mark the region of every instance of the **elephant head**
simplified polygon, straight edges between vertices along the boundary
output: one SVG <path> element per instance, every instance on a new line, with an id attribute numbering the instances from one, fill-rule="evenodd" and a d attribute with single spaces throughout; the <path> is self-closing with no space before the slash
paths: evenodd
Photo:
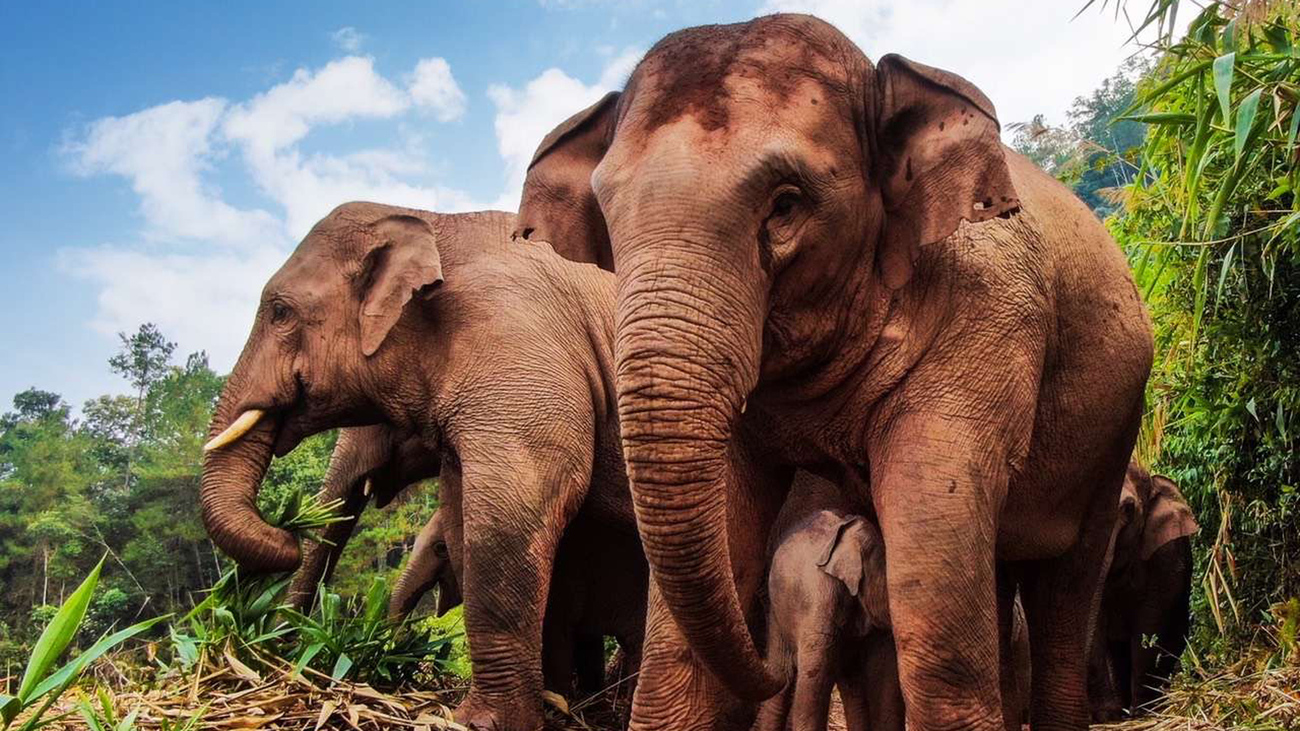
<path id="1" fill-rule="evenodd" d="M 558 254 L 569 260 L 596 264 L 612 272 L 613 265 L 608 233 L 597 201 L 590 193 L 590 174 L 607 150 L 613 129 L 613 112 L 620 94 L 611 92 L 589 107 L 568 118 L 542 140 L 528 168 L 513 238 L 549 242 Z"/>
<path id="2" fill-rule="evenodd" d="M 1173 481 L 1162 475 L 1154 475 L 1135 462 L 1131 462 L 1121 492 L 1119 516 L 1117 522 L 1113 566 L 1112 571 L 1122 571 L 1136 561 L 1149 559 L 1157 550 L 1173 541 L 1196 534 L 1199 528 L 1191 509 Z"/>
<path id="3" fill-rule="evenodd" d="M 413 610 L 425 593 L 436 586 L 438 590 L 436 615 L 441 616 L 462 602 L 460 583 L 460 573 L 448 543 L 460 534 L 459 526 L 449 526 L 449 511 L 440 508 L 430 519 L 417 537 L 407 566 L 399 577 L 390 599 L 389 616 L 395 619 L 403 619 Z"/>
<path id="4" fill-rule="evenodd" d="M 947 238 L 960 224 L 1011 215 L 1019 206 L 999 137 L 994 106 L 973 84 L 954 74 L 887 54 L 875 65 L 834 27 L 809 16 L 774 15 L 735 25 L 690 28 L 665 37 L 638 64 L 618 101 L 583 112 L 586 126 L 613 125 L 608 149 L 591 172 L 591 190 L 608 229 L 618 281 L 615 353 L 620 425 L 640 530 L 656 583 L 696 655 L 737 695 L 762 699 L 779 688 L 750 639 L 730 569 L 725 517 L 730 487 L 725 455 L 739 417 L 751 401 L 772 415 L 776 406 L 824 396 L 848 381 L 866 360 L 847 366 L 832 361 L 849 347 L 862 351 L 881 338 L 883 315 L 896 293 L 910 284 L 922 248 Z M 529 215 L 547 221 L 590 209 L 590 201 L 568 200 Z M 566 143 L 562 135 L 547 154 L 558 155 Z M 827 439 L 809 427 L 806 439 Z M 861 454 L 836 457 L 855 464 Z"/>
<path id="5" fill-rule="evenodd" d="M 817 564 L 822 571 L 840 581 L 861 605 L 867 626 L 862 629 L 891 627 L 885 571 L 884 544 L 879 531 L 872 523 L 862 516 L 836 516 L 837 524 L 832 531 Z"/>
<path id="6" fill-rule="evenodd" d="M 299 566 L 299 546 L 288 532 L 267 524 L 256 511 L 257 492 L 272 455 L 285 455 L 307 436 L 326 429 L 380 423 L 394 410 L 394 384 L 415 378 L 410 364 L 419 360 L 410 350 L 428 339 L 419 330 L 443 277 L 439 234 L 444 228 L 454 232 L 443 244 L 459 238 L 504 237 L 513 219 L 507 214 L 465 214 L 445 216 L 369 203 L 349 203 L 337 208 L 316 225 L 264 288 L 250 336 L 220 396 L 210 429 L 202 477 L 201 500 L 204 522 L 213 541 L 247 570 L 288 571 Z"/>
<path id="7" fill-rule="evenodd" d="M 320 584 L 329 581 L 339 558 L 356 527 L 360 514 L 373 495 L 377 507 L 384 507 L 408 486 L 439 474 L 440 464 L 436 450 L 430 448 L 418 435 L 399 432 L 387 424 L 347 428 L 340 431 L 319 496 L 322 502 L 343 501 L 341 512 L 348 520 L 331 524 L 323 530 L 322 541 L 308 546 L 289 588 L 289 602 L 301 610 L 310 605 Z"/>

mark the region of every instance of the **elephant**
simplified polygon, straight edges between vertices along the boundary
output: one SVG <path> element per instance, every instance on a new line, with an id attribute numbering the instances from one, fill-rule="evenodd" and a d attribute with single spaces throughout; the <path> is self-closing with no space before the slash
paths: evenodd
<path id="1" fill-rule="evenodd" d="M 1125 709 L 1136 714 L 1161 695 L 1178 666 L 1189 632 L 1191 583 L 1193 569 L 1191 539 L 1200 530 L 1191 510 L 1173 481 L 1161 475 L 1153 475 L 1136 462 L 1130 463 L 1121 495 L 1111 565 L 1106 579 L 1090 661 L 1090 694 L 1096 723 L 1122 719 Z"/>
<path id="2" fill-rule="evenodd" d="M 835 487 L 816 485 L 816 478 L 798 477 L 775 527 L 768 582 L 767 658 L 784 682 L 784 689 L 762 705 L 753 731 L 817 731 L 826 728 L 833 685 L 839 688 L 849 728 L 876 731 L 903 731 L 904 705 L 897 670 L 897 658 L 891 633 L 883 545 L 878 529 L 868 518 L 856 513 L 834 494 Z M 819 493 L 827 499 L 813 499 Z"/>
<path id="3" fill-rule="evenodd" d="M 426 448 L 417 434 L 401 434 L 383 424 L 341 429 L 319 495 L 323 502 L 342 501 L 339 511 L 346 519 L 328 525 L 321 532 L 321 541 L 311 543 L 303 552 L 301 563 L 292 578 L 288 592 L 288 603 L 299 611 L 307 611 L 314 600 L 319 585 L 330 580 L 337 562 L 354 532 L 361 513 L 372 498 L 376 507 L 385 507 L 410 485 L 439 475 L 440 463 L 437 452 Z M 455 582 L 441 585 L 449 600 L 458 595 L 459 587 Z M 448 608 L 460 602 L 458 597 Z"/>
<path id="4" fill-rule="evenodd" d="M 595 201 L 608 236 L 617 279 L 614 368 L 622 444 L 652 585 L 681 631 L 673 646 L 648 634 L 645 655 L 689 652 L 733 696 L 759 702 L 782 687 L 757 650 L 739 577 L 757 572 L 762 553 L 737 551 L 734 542 L 758 543 L 771 523 L 734 524 L 728 506 L 753 491 L 734 480 L 728 462 L 738 426 L 755 415 L 765 424 L 757 449 L 779 465 L 808 468 L 873 505 L 886 548 L 886 578 L 909 729 L 1001 727 L 1000 566 L 1023 598 L 1034 669 L 1030 719 L 1038 729 L 1083 729 L 1088 724 L 1087 657 L 1121 485 L 1137 434 L 1153 351 L 1151 324 L 1122 253 L 1099 221 L 1068 189 L 1001 144 L 995 108 L 977 87 L 955 74 L 889 53 L 874 63 L 838 30 L 814 17 L 777 14 L 735 24 L 691 28 L 668 35 L 647 52 L 616 99 L 580 112 L 574 128 L 610 130 L 599 157 L 561 136 L 544 155 L 586 161 L 590 182 L 581 200 L 532 201 L 516 225 L 535 239 L 583 227 Z M 631 722 L 635 729 L 685 728 L 678 704 L 638 697 Z M 685 665 L 679 687 L 703 682 Z"/>
<path id="5" fill-rule="evenodd" d="M 798 474 L 775 528 L 768 582 L 769 614 L 766 658 L 786 681 L 783 690 L 763 704 L 754 731 L 814 730 L 826 728 L 832 686 L 839 686 L 848 728 L 875 731 L 904 730 L 905 712 L 890 621 L 883 541 L 877 526 L 866 514 L 870 506 L 854 505 L 836 492 L 837 487 L 806 473 Z M 1021 604 L 1015 601 L 1009 639 L 1012 659 L 1010 691 L 1005 697 L 1008 730 L 1018 731 L 1028 703 L 1030 649 Z"/>
<path id="6" fill-rule="evenodd" d="M 612 347 L 614 282 L 606 271 L 566 261 L 544 246 L 509 241 L 515 216 L 500 212 L 442 214 L 355 201 L 341 205 L 317 223 L 264 288 L 250 335 L 216 405 L 204 458 L 200 500 L 205 527 L 217 546 L 250 571 L 289 571 L 299 566 L 300 550 L 292 534 L 266 523 L 256 511 L 256 496 L 271 457 L 288 453 L 306 437 L 327 429 L 386 424 L 399 434 L 418 435 L 422 448 L 437 456 L 441 488 L 456 490 L 464 541 L 448 543 L 462 585 L 473 675 L 469 692 L 455 713 L 462 724 L 481 729 L 537 729 L 542 725 L 543 620 L 560 539 L 589 529 L 601 534 L 600 571 L 616 565 L 630 586 L 649 577 L 632 516 L 614 406 Z"/>
<path id="7" fill-rule="evenodd" d="M 595 563 L 573 556 L 585 546 L 567 547 L 575 541 L 567 534 L 560 542 L 543 628 L 543 664 L 544 688 L 563 695 L 594 693 L 604 688 L 604 634 L 615 635 L 624 651 L 620 670 L 625 676 L 636 672 L 644 621 L 644 572 L 622 570 L 619 566 L 594 571 Z M 341 429 L 321 493 L 323 501 L 342 500 L 345 520 L 326 527 L 322 541 L 312 543 L 303 552 L 303 559 L 290 584 L 289 602 L 302 612 L 309 606 L 320 583 L 328 580 L 370 498 L 382 509 L 412 484 L 439 475 L 438 455 L 426 449 L 417 434 L 400 434 L 385 424 Z M 462 569 L 451 556 L 462 556 L 463 526 L 454 516 L 459 515 L 459 498 L 447 481 L 440 494 L 442 504 L 417 536 L 410 558 L 393 588 L 388 614 L 395 619 L 406 618 L 426 592 L 437 586 L 437 617 L 462 603 L 460 578 Z M 600 529 L 586 528 L 584 538 L 599 539 Z M 635 529 L 629 522 L 615 528 L 623 536 Z M 576 672 L 577 688 L 571 684 Z"/>

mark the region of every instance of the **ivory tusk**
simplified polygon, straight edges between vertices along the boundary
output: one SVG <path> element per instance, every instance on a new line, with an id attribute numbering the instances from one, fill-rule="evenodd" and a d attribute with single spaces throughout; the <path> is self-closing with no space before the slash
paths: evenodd
<path id="1" fill-rule="evenodd" d="M 203 449 L 205 453 L 221 448 L 237 441 L 254 428 L 264 415 L 265 411 L 258 409 L 251 409 L 244 412 L 221 433 L 213 438 L 204 445 Z"/>
<path id="2" fill-rule="evenodd" d="M 368 497 L 372 494 L 372 479 L 369 477 L 367 477 L 364 483 L 363 488 L 363 496 Z"/>

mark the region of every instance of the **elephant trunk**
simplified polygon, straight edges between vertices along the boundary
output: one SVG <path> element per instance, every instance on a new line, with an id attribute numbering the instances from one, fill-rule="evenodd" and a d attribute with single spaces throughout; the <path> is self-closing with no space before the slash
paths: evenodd
<path id="1" fill-rule="evenodd" d="M 369 500 L 362 483 L 376 458 L 369 454 L 375 451 L 375 429 L 349 428 L 340 431 L 318 499 L 322 504 L 342 500 L 341 514 L 348 519 L 326 526 L 322 532 L 322 541 L 310 544 L 303 553 L 302 562 L 294 576 L 289 588 L 289 603 L 300 611 L 310 607 L 321 583 L 329 581 L 340 557 L 356 527 L 361 513 Z"/>
<path id="2" fill-rule="evenodd" d="M 723 268 L 717 261 L 691 261 L 691 252 L 700 250 L 683 242 L 642 242 L 627 246 L 632 261 L 620 261 L 616 351 L 618 401 L 622 438 L 640 533 L 653 578 L 695 654 L 726 688 L 743 699 L 757 701 L 776 693 L 782 684 L 768 672 L 749 632 L 738 593 L 728 546 L 728 503 L 735 478 L 728 448 L 747 394 L 757 380 L 761 319 L 744 309 L 752 303 L 758 313 L 757 294 L 743 287 L 726 294 L 726 275 L 711 276 Z M 703 284 L 689 272 L 711 272 Z"/>
<path id="3" fill-rule="evenodd" d="M 427 591 L 436 585 L 439 589 L 437 609 L 437 616 L 441 616 L 462 601 L 457 578 L 445 541 L 445 529 L 443 523 L 445 512 L 440 509 L 431 519 L 417 538 L 407 565 L 396 582 L 389 602 L 389 617 L 396 620 L 404 618 L 413 610 Z"/>
<path id="4" fill-rule="evenodd" d="M 261 419 L 234 441 L 206 452 L 202 472 L 200 498 L 203 520 L 208 533 L 216 545 L 245 569 L 257 572 L 276 572 L 293 570 L 300 562 L 300 551 L 294 538 L 289 532 L 270 525 L 263 520 L 256 506 L 258 491 L 270 461 L 277 430 L 276 418 L 269 416 Z M 234 413 L 241 400 L 237 367 L 222 395 L 210 428 L 210 436 L 215 438 L 226 433 L 242 414 Z"/>

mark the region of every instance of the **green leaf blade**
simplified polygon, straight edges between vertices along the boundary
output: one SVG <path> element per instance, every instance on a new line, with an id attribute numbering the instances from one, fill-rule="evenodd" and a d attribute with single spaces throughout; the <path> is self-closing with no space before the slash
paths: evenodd
<path id="1" fill-rule="evenodd" d="M 1234 142 L 1235 159 L 1240 160 L 1254 126 L 1263 89 L 1255 89 L 1241 104 L 1238 110 L 1236 124 Z"/>
<path id="2" fill-rule="evenodd" d="M 1230 92 L 1235 70 L 1235 51 L 1218 57 L 1214 61 L 1212 66 L 1214 83 L 1225 125 L 1231 118 Z"/>
<path id="3" fill-rule="evenodd" d="M 50 669 L 70 643 L 85 616 L 98 581 L 105 559 L 101 558 L 99 563 L 63 604 L 38 639 L 28 663 L 17 696 L 21 704 L 25 704 L 35 697 L 32 692 L 42 683 Z"/>

